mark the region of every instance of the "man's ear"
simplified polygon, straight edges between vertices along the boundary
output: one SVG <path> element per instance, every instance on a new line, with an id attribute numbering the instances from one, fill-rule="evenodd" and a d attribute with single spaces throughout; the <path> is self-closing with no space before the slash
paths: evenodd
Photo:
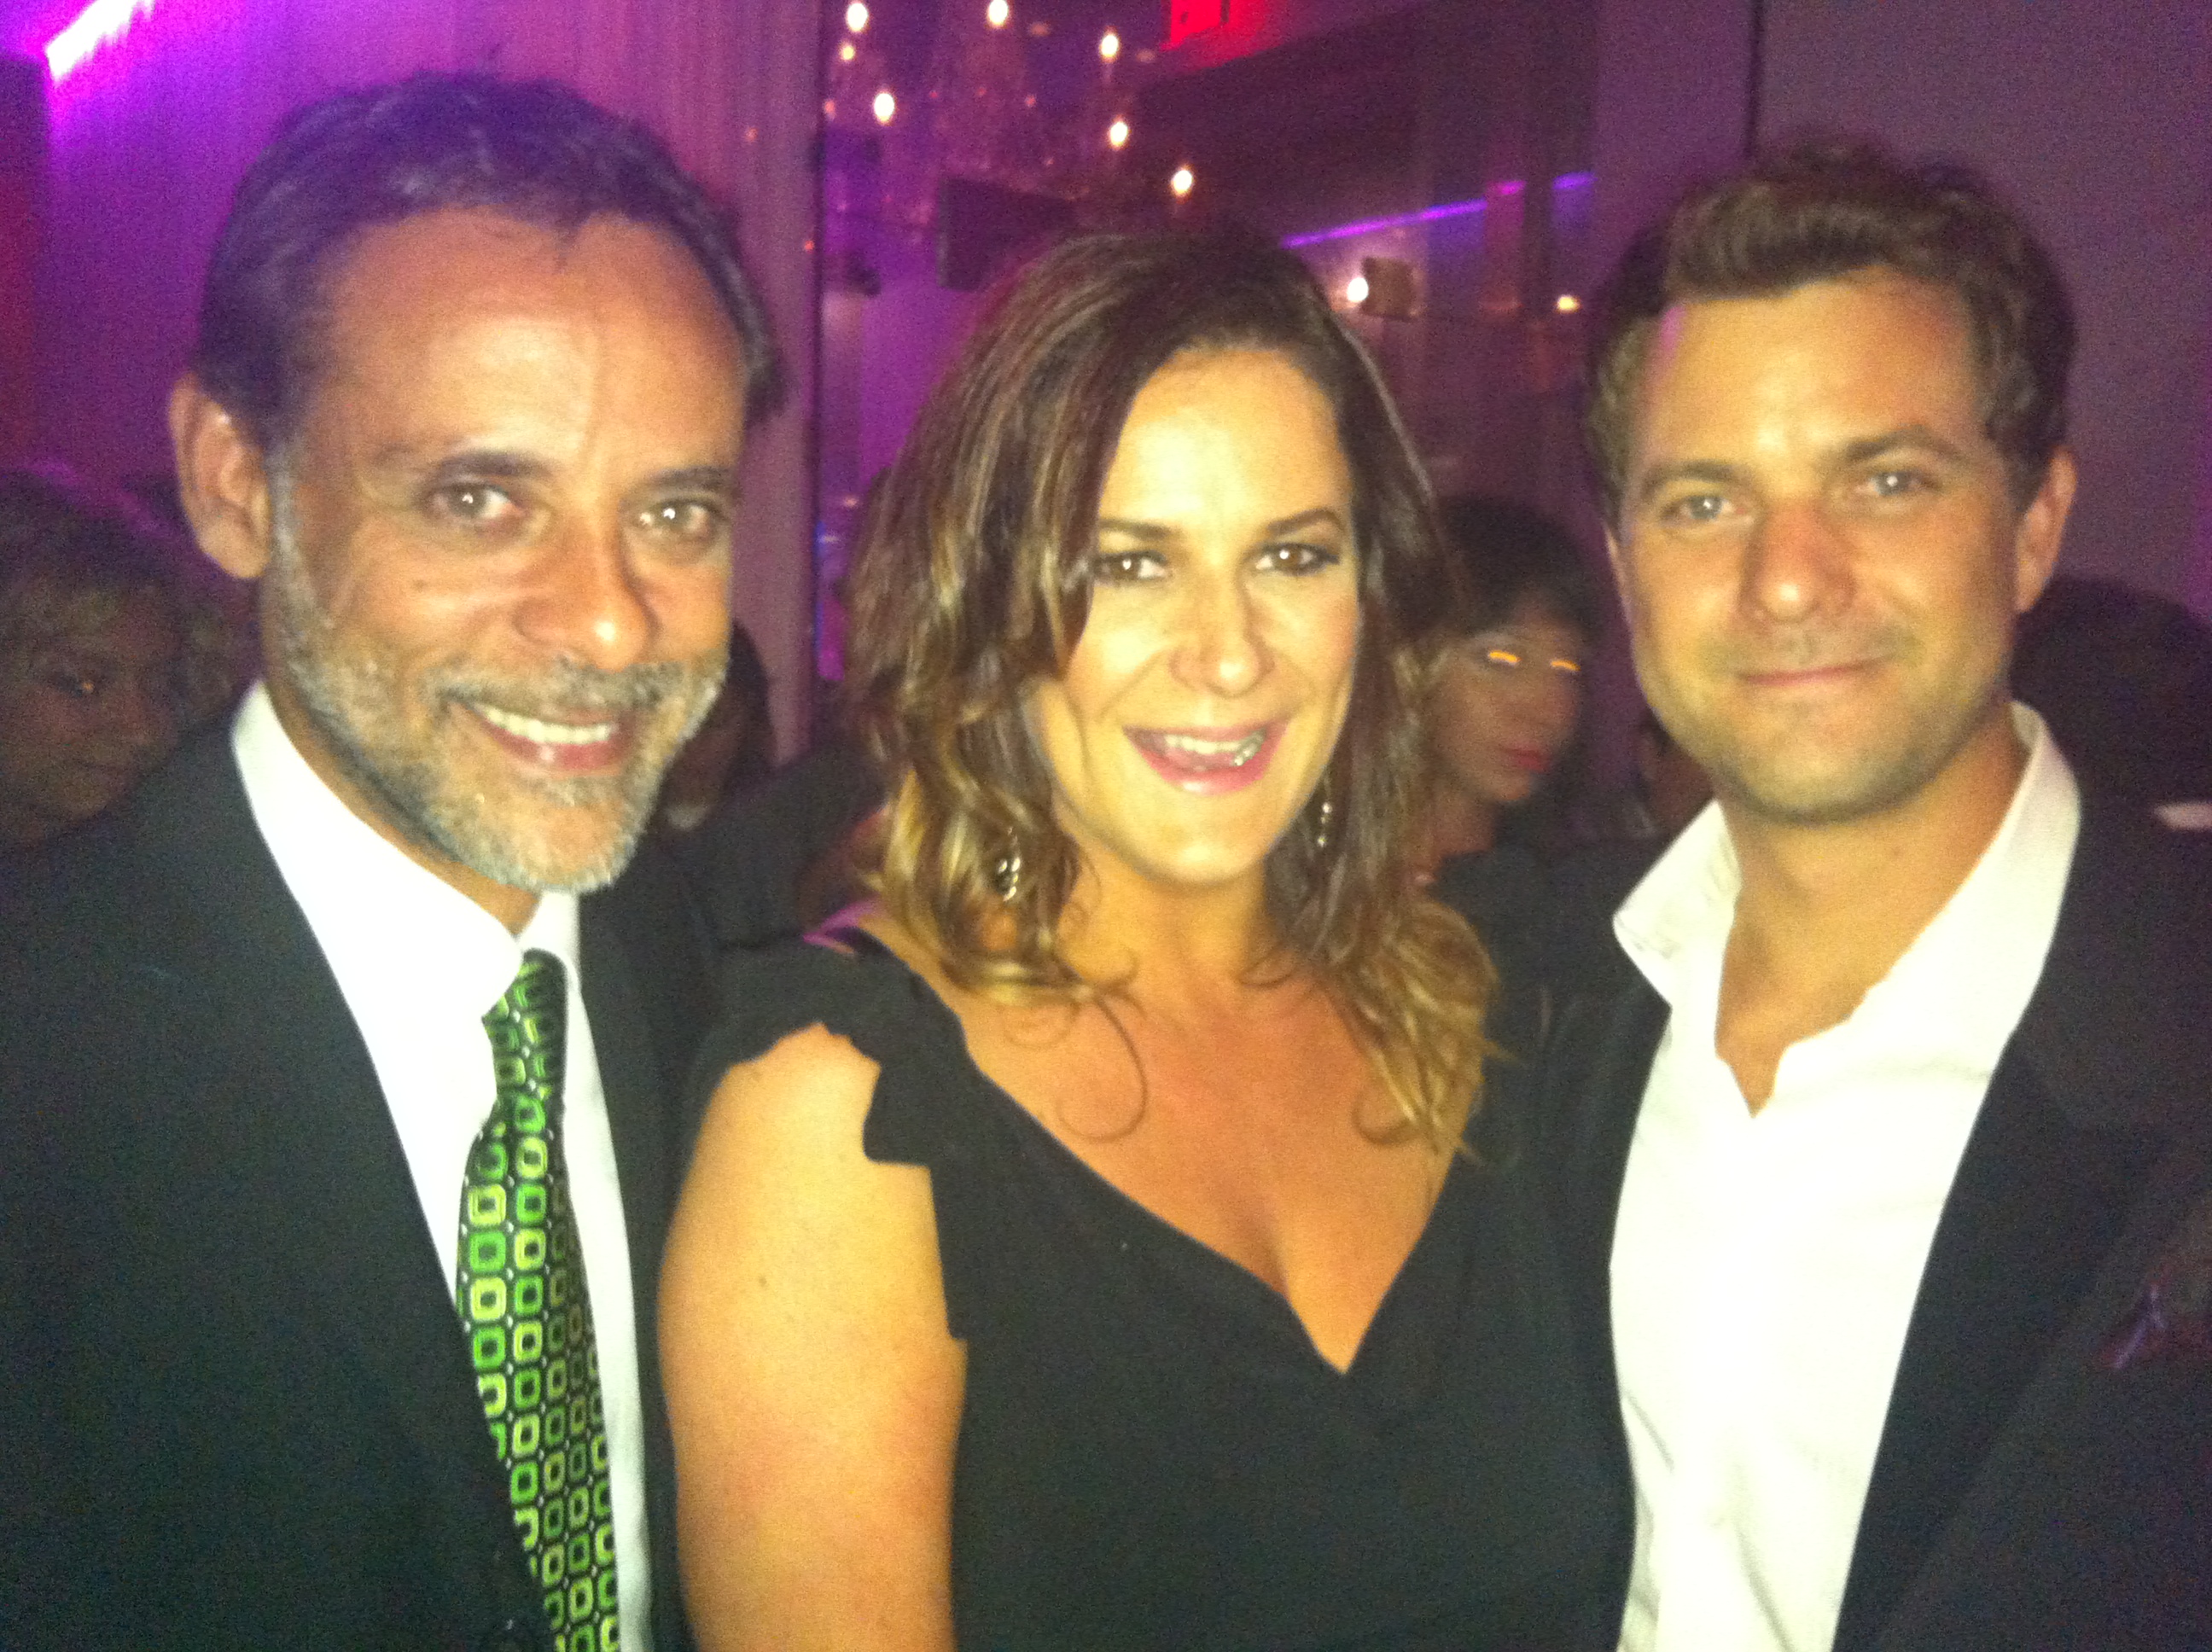
<path id="1" fill-rule="evenodd" d="M 258 579 L 269 565 L 272 513 L 269 477 L 262 451 L 229 411 L 206 392 L 195 376 L 188 374 L 178 380 L 169 397 L 168 415 L 183 509 L 202 550 L 226 571 L 240 580 Z"/>
<path id="2" fill-rule="evenodd" d="M 1609 525 L 1604 531 L 1604 540 L 1608 563 L 1613 574 L 1615 591 L 1621 605 L 1624 617 L 1632 629 L 1635 622 L 1632 588 L 1625 563 L 1625 554 L 1618 532 Z"/>
<path id="3" fill-rule="evenodd" d="M 2026 613 L 2040 595 L 2054 570 L 2076 488 L 2077 471 L 2069 451 L 2062 446 L 2053 452 L 2044 478 L 2016 524 L 2014 552 L 2015 566 L 2015 613 Z"/>

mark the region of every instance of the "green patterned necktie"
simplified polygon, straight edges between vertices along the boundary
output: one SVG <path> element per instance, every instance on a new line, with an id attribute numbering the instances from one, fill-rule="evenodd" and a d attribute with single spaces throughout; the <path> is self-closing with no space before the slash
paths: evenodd
<path id="1" fill-rule="evenodd" d="M 557 957 L 532 950 L 507 993 L 483 1019 L 493 1048 L 497 1098 L 469 1157 L 463 1199 L 457 1292 L 486 1416 L 507 1476 L 513 1513 L 560 1652 L 617 1652 L 618 1629 L 611 1473 L 586 1274 L 560 1134 L 565 1044 L 566 975 Z"/>

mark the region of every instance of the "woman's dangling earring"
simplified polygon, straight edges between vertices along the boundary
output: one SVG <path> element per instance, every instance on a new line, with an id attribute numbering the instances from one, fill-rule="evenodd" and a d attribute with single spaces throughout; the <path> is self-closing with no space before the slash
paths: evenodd
<path id="1" fill-rule="evenodd" d="M 1023 871 L 1023 862 L 1017 838 L 1010 832 L 1006 853 L 993 865 L 991 875 L 994 889 L 1002 902 L 1011 904 L 1018 895 Z"/>
<path id="2" fill-rule="evenodd" d="M 1334 810 L 1331 793 L 1332 788 L 1330 780 L 1325 775 L 1310 834 L 1310 847 L 1316 853 L 1325 851 L 1331 841 Z"/>

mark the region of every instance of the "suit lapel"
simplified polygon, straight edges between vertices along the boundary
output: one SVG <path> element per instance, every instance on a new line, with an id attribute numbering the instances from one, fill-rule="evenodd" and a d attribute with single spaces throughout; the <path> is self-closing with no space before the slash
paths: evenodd
<path id="1" fill-rule="evenodd" d="M 367 1049 L 319 951 L 258 835 L 226 743 L 195 754 L 190 791 L 164 811 L 183 826 L 156 864 L 175 868 L 175 890 L 196 909 L 173 930 L 180 979 L 205 985 L 211 1027 L 230 1051 L 229 1113 L 213 1125 L 230 1135 L 242 1187 L 241 1222 L 258 1228 L 286 1305 L 320 1321 L 330 1344 L 354 1365 L 364 1389 L 363 1403 L 386 1413 L 399 1434 L 394 1448 L 424 1465 L 427 1524 L 470 1534 L 503 1529 L 510 1518 L 502 1477 L 480 1409 L 455 1309 Z M 448 1548 L 455 1564 L 483 1549 L 473 1541 Z"/>
<path id="2" fill-rule="evenodd" d="M 1999 1065 L 1940 1220 L 1911 1319 L 1848 1576 L 1835 1643 L 1838 1652 L 1870 1645 L 1912 1582 L 1940 1532 L 1981 1471 L 1993 1444 L 2125 1224 L 2135 1193 L 2158 1153 L 2160 1139 L 2145 1133 L 2087 1129 L 2069 1123 L 2050 1102 L 2016 1042 Z"/>
<path id="3" fill-rule="evenodd" d="M 1666 1003 L 1638 975 L 1630 975 L 1603 993 L 1577 996 L 1563 1003 L 1549 1033 L 1546 1090 L 1540 1121 L 1553 1204 L 1561 1228 L 1566 1261 L 1582 1312 L 1603 1321 L 1603 1343 L 1610 1366 L 1610 1261 L 1620 1188 L 1650 1066 L 1668 1017 Z"/>
<path id="4" fill-rule="evenodd" d="M 658 1254 L 667 1212 L 668 1156 L 663 1126 L 662 1078 L 655 1060 L 642 1000 L 628 957 L 586 905 L 583 926 L 583 988 L 615 1151 L 640 1319 L 657 1285 Z"/>
<path id="5" fill-rule="evenodd" d="M 1611 1311 L 1611 1258 L 1621 1184 L 1650 1065 L 1668 1021 L 1668 1007 L 1617 951 L 1618 969 L 1599 987 L 1565 996 L 1551 1028 L 1539 1068 L 1543 1084 L 1535 1125 L 1537 1149 L 1560 1247 L 1577 1360 L 1589 1401 L 1589 1427 L 1613 1460 L 1619 1489 L 1608 1556 L 1616 1602 L 1626 1596 L 1634 1545 L 1634 1506 L 1629 1490 L 1630 1467 L 1615 1368 Z"/>
<path id="6" fill-rule="evenodd" d="M 675 1550 L 674 1462 L 659 1371 L 656 1308 L 660 1259 L 682 1168 L 678 1108 L 672 1103 L 708 1002 L 704 941 L 694 911 L 647 845 L 619 885 L 582 903 L 581 914 L 582 985 L 615 1150 L 633 1278 L 637 1366 L 645 1429 L 645 1468 L 653 1564 L 655 1643 L 667 1648 L 687 1643 Z"/>
<path id="7" fill-rule="evenodd" d="M 2122 1314 L 2166 1227 L 2179 1216 L 2154 1174 L 2212 1060 L 2212 1036 L 2200 1014 L 2184 1024 L 2174 1006 L 2212 1003 L 2202 938 L 2190 932 L 2191 902 L 2170 899 L 2161 874 L 2172 846 L 2154 830 L 2087 804 L 2053 947 L 2034 995 L 1996 1070 L 1937 1229 L 1910 1323 L 1849 1574 L 1835 1645 L 1840 1652 L 1875 1644 L 2005 1441 L 2017 1437 L 2039 1376 L 2090 1358 L 2105 1327 Z"/>

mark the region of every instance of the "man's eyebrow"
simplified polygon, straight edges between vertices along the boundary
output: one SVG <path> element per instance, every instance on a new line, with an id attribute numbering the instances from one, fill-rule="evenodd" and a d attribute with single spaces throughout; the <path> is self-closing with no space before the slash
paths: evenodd
<path id="1" fill-rule="evenodd" d="M 375 468 L 392 472 L 418 473 L 428 486 L 471 481 L 539 481 L 551 475 L 554 468 L 544 460 L 520 452 L 500 449 L 470 449 L 447 454 L 426 466 L 420 449 L 397 444 L 379 452 L 371 462 Z M 680 467 L 651 475 L 641 486 L 641 490 L 659 493 L 702 492 L 734 501 L 738 493 L 738 473 L 734 467 L 717 464 Z"/>
<path id="2" fill-rule="evenodd" d="M 385 471 L 418 472 L 431 483 L 477 479 L 512 480 L 538 478 L 549 474 L 550 467 L 543 461 L 514 451 L 496 449 L 470 449 L 447 453 L 432 462 L 421 447 L 397 443 L 377 452 L 370 461 L 373 468 Z"/>
<path id="3" fill-rule="evenodd" d="M 1640 477 L 1633 495 L 1635 504 L 1647 503 L 1658 491 L 1683 482 L 1700 482 L 1724 485 L 1741 485 L 1748 481 L 1748 473 L 1740 467 L 1717 461 L 1692 460 L 1657 465 Z"/>
<path id="4" fill-rule="evenodd" d="M 1863 464 L 1899 449 L 1917 449 L 1949 461 L 1960 462 L 1967 456 L 1957 444 L 1924 424 L 1916 423 L 1847 444 L 1839 457 L 1846 466 Z"/>
<path id="5" fill-rule="evenodd" d="M 735 468 L 725 465 L 706 465 L 679 468 L 654 474 L 642 484 L 644 490 L 659 493 L 694 492 L 711 494 L 732 501 L 738 495 L 738 479 Z"/>
<path id="6" fill-rule="evenodd" d="M 1956 442 L 1923 423 L 1915 422 L 1849 442 L 1838 452 L 1837 463 L 1843 467 L 1859 465 L 1901 450 L 1919 451 L 1950 462 L 1963 462 L 1968 456 Z M 1642 505 L 1663 489 L 1684 482 L 1702 482 L 1721 485 L 1749 484 L 1749 473 L 1741 468 L 1718 461 L 1692 460 L 1656 466 L 1639 479 L 1633 493 L 1634 502 Z"/>

